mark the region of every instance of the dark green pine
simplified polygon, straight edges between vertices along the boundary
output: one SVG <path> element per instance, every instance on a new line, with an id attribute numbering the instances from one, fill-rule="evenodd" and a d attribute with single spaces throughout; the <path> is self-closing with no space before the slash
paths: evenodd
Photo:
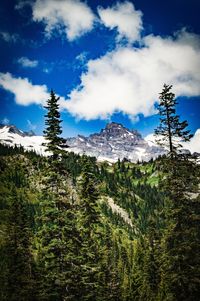
<path id="1" fill-rule="evenodd" d="M 8 258 L 8 263 L 7 272 L 8 272 L 6 285 L 7 289 L 7 300 L 14 301 L 18 300 L 25 301 L 32 301 L 37 300 L 35 292 L 35 284 L 33 272 L 33 257 L 31 251 L 31 234 L 28 215 L 27 214 L 27 209 L 26 202 L 27 196 L 22 190 L 18 190 L 13 188 L 11 196 L 9 213 L 8 224 L 8 232 L 6 248 L 6 255 Z"/>
<path id="2" fill-rule="evenodd" d="M 161 279 L 159 293 L 159 300 L 179 301 L 193 301 L 197 300 L 200 293 L 199 278 L 200 280 L 200 265 L 199 256 L 197 251 L 200 247 L 200 235 L 198 223 L 200 219 L 199 186 L 199 177 L 200 179 L 199 169 L 194 157 L 190 155 L 182 154 L 178 151 L 181 147 L 181 143 L 176 143 L 175 139 L 178 138 L 182 141 L 189 141 L 191 137 L 190 131 L 186 129 L 188 125 L 186 121 L 180 123 L 179 117 L 176 113 L 175 105 L 177 104 L 174 94 L 170 92 L 172 86 L 165 85 L 160 97 L 161 101 L 159 107 L 161 118 L 161 123 L 155 133 L 164 137 L 160 140 L 160 144 L 164 145 L 164 138 L 167 142 L 170 156 L 160 159 L 160 168 L 163 174 L 162 179 L 160 179 L 160 187 L 165 193 L 165 220 L 166 228 L 162 240 L 162 250 L 160 259 L 161 265 Z"/>
<path id="3" fill-rule="evenodd" d="M 81 260 L 80 262 L 81 268 L 81 272 L 82 300 L 103 300 L 102 293 L 103 295 L 102 278 L 102 274 L 103 272 L 101 268 L 102 253 L 101 240 L 102 229 L 101 225 L 100 214 L 98 203 L 99 194 L 97 188 L 97 181 L 94 174 L 95 166 L 90 159 L 83 155 L 82 160 L 83 167 L 83 171 L 81 177 L 80 201 L 79 212 L 79 223 L 80 233 L 82 240 L 82 244 L 80 252 L 81 256 Z"/>
<path id="4" fill-rule="evenodd" d="M 178 157 L 171 162 L 168 161 L 167 168 L 169 173 L 165 183 L 165 188 L 168 192 L 168 208 L 166 211 L 166 218 L 168 225 L 164 236 L 162 248 L 163 247 L 161 259 L 161 270 L 162 274 L 161 285 L 161 296 L 162 300 L 193 301 L 197 300 L 200 293 L 199 278 L 200 280 L 200 261 L 199 257 L 200 241 L 200 232 L 199 228 L 200 212 L 200 201 L 198 189 L 199 173 L 198 166 L 191 160 L 184 160 Z"/>
<path id="5" fill-rule="evenodd" d="M 44 131 L 44 136 L 47 142 L 44 144 L 47 148 L 47 151 L 49 151 L 53 160 L 57 160 L 62 152 L 62 148 L 65 141 L 60 135 L 62 134 L 61 124 L 62 120 L 60 120 L 59 103 L 58 104 L 59 98 L 60 97 L 56 97 L 55 93 L 51 89 L 50 97 L 47 101 L 47 105 L 44 107 L 47 109 L 47 113 L 45 116 L 45 122 L 46 128 Z"/>
<path id="6" fill-rule="evenodd" d="M 168 148 L 170 156 L 172 156 L 177 153 L 178 150 L 182 147 L 181 142 L 185 142 L 190 140 L 192 136 L 189 130 L 186 129 L 188 125 L 187 121 L 181 122 L 178 115 L 176 113 L 176 106 L 178 103 L 175 98 L 175 94 L 171 92 L 172 86 L 164 84 L 163 91 L 160 93 L 158 109 L 160 117 L 160 124 L 155 131 L 157 137 L 157 141 L 160 145 Z"/>
<path id="7" fill-rule="evenodd" d="M 58 194 L 49 194 L 46 191 L 42 198 L 42 211 L 39 220 L 40 226 L 37 234 L 38 246 L 38 260 L 40 263 L 41 274 L 42 276 L 40 282 L 40 299 L 43 300 L 61 300 L 79 300 L 80 288 L 80 282 L 79 251 L 81 247 L 81 241 L 76 226 L 76 219 L 74 210 L 67 197 L 67 193 L 63 197 Z"/>

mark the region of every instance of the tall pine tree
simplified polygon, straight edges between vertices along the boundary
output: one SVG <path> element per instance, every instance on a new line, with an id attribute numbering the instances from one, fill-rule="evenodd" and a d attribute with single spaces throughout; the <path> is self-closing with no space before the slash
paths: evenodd
<path id="1" fill-rule="evenodd" d="M 59 103 L 58 105 L 59 97 L 56 97 L 55 93 L 51 89 L 50 97 L 47 101 L 47 105 L 45 107 L 48 111 L 46 115 L 45 116 L 46 118 L 45 122 L 46 128 L 44 131 L 44 136 L 46 140 L 45 144 L 47 148 L 47 151 L 49 151 L 53 160 L 58 160 L 59 156 L 62 152 L 62 147 L 63 145 L 65 140 L 61 137 L 60 136 L 62 132 L 61 125 L 62 120 L 60 120 Z"/>
<path id="2" fill-rule="evenodd" d="M 81 180 L 80 198 L 79 217 L 79 225 L 80 233 L 82 240 L 82 244 L 80 252 L 81 256 L 80 264 L 82 269 L 81 274 L 82 297 L 80 300 L 94 301 L 95 300 L 103 300 L 103 289 L 101 281 L 103 272 L 101 269 L 102 252 L 101 241 L 102 230 L 101 225 L 100 213 L 98 205 L 98 201 L 99 195 L 97 188 L 96 189 L 97 184 L 96 179 L 94 174 L 95 166 L 87 156 L 83 155 L 82 159 L 83 169 Z"/>
<path id="3" fill-rule="evenodd" d="M 59 97 L 56 97 L 55 93 L 51 90 L 50 98 L 47 102 L 47 105 L 44 107 L 48 110 L 45 116 L 45 122 L 46 128 L 44 131 L 44 136 L 46 140 L 44 144 L 47 148 L 45 149 L 49 152 L 47 168 L 47 176 L 44 183 L 46 187 L 51 187 L 51 191 L 57 191 L 59 185 L 60 177 L 59 173 L 63 173 L 63 168 L 62 164 L 61 159 L 62 154 L 64 153 L 63 148 L 65 140 L 60 136 L 62 132 L 60 116 L 59 107 L 58 100 L 59 102 Z"/>
<path id="4" fill-rule="evenodd" d="M 178 102 L 175 98 L 175 94 L 171 92 L 172 86 L 164 84 L 163 90 L 160 94 L 160 102 L 158 106 L 160 117 L 160 124 L 155 131 L 157 138 L 157 142 L 162 146 L 166 146 L 169 151 L 171 157 L 182 146 L 181 142 L 189 141 L 192 136 L 189 130 L 185 129 L 188 125 L 187 121 L 180 122 L 178 114 L 177 116 L 176 111 L 176 106 Z"/>
<path id="5" fill-rule="evenodd" d="M 196 301 L 200 292 L 198 281 L 200 278 L 200 262 L 197 249 L 198 250 L 200 246 L 200 234 L 197 222 L 200 218 L 200 205 L 198 196 L 198 191 L 199 173 L 197 165 L 191 156 L 183 154 L 178 151 L 181 147 L 181 142 L 177 142 L 177 138 L 181 141 L 187 141 L 191 138 L 190 131 L 186 129 L 187 125 L 186 121 L 180 123 L 179 117 L 176 113 L 175 105 L 177 104 L 174 94 L 170 92 L 172 86 L 165 85 L 160 97 L 159 109 L 161 116 L 161 123 L 155 132 L 157 135 L 161 135 L 160 143 L 163 145 L 168 144 L 169 156 L 160 160 L 164 176 L 160 183 L 160 188 L 164 190 L 166 195 L 165 207 L 166 229 L 162 241 L 161 272 L 161 283 L 159 293 L 159 300 L 180 301 Z"/>

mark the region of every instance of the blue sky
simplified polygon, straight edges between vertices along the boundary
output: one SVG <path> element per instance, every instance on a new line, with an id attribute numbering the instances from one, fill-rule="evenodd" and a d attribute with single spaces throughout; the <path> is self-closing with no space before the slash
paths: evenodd
<path id="1" fill-rule="evenodd" d="M 101 129 L 110 121 L 120 122 L 130 128 L 138 129 L 144 136 L 152 132 L 158 123 L 158 117 L 156 113 L 155 106 L 164 83 L 173 84 L 173 90 L 177 95 L 179 102 L 177 110 L 182 120 L 187 119 L 193 133 L 200 127 L 200 31 L 199 18 L 200 4 L 198 0 L 171 0 L 167 1 L 153 0 L 118 1 L 94 0 L 83 1 L 79 0 L 36 0 L 12 1 L 2 0 L 0 6 L 0 47 L 1 51 L 0 70 L 0 123 L 11 123 L 24 130 L 32 130 L 41 135 L 44 128 L 44 117 L 45 111 L 43 107 L 52 88 L 60 98 L 60 104 L 63 123 L 63 136 L 74 136 L 78 134 L 88 135 Z"/>

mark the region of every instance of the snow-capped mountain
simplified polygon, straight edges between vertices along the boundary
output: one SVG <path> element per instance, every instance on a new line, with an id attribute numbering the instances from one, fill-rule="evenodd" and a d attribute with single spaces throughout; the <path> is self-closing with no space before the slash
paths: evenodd
<path id="1" fill-rule="evenodd" d="M 81 154 L 86 153 L 87 155 L 94 156 L 100 161 L 104 161 L 114 162 L 120 159 L 126 158 L 133 162 L 138 160 L 148 161 L 152 158 L 155 158 L 163 154 L 165 150 L 156 145 L 154 134 L 149 135 L 144 139 L 139 132 L 135 130 L 130 130 L 126 128 L 121 124 L 112 122 L 112 123 L 107 124 L 107 126 L 98 133 L 92 134 L 87 137 L 80 135 L 76 137 L 66 139 L 66 145 L 70 146 L 66 150 Z M 14 126 L 13 125 L 9 126 L 0 125 L 0 143 L 6 144 L 12 146 L 16 145 L 21 146 L 28 150 L 33 150 L 42 155 L 48 155 L 43 144 L 45 140 L 43 136 L 37 136 L 32 132 L 25 132 L 21 131 Z M 184 148 L 191 151 L 191 154 L 195 152 L 200 153 L 200 129 L 198 129 L 191 141 L 183 144 Z"/>
<path id="2" fill-rule="evenodd" d="M 193 136 L 189 142 L 181 142 L 179 138 L 179 141 L 177 138 L 175 142 L 177 142 L 177 141 L 182 144 L 183 150 L 188 151 L 193 154 L 193 153 L 197 153 L 200 154 L 200 129 L 197 129 Z M 154 134 L 149 134 L 149 135 L 145 137 L 145 141 L 147 141 L 150 146 L 155 146 L 156 144 L 156 138 Z"/>
<path id="3" fill-rule="evenodd" d="M 135 130 L 129 130 L 122 125 L 118 123 L 113 122 L 106 125 L 107 126 L 98 133 L 93 134 L 88 137 L 83 136 L 79 135 L 75 138 L 71 138 L 67 139 L 67 143 L 72 151 L 76 153 L 85 153 L 89 155 L 94 156 L 100 161 L 106 160 L 112 162 L 114 162 L 120 159 L 126 158 L 134 162 L 138 160 L 148 161 L 152 158 L 154 158 L 163 153 L 163 151 L 160 147 L 153 145 L 149 145 L 148 142 L 144 140 L 139 132 Z"/>
<path id="4" fill-rule="evenodd" d="M 43 136 L 36 136 L 32 131 L 30 132 L 24 132 L 18 129 L 16 126 L 12 125 L 0 125 L 0 143 L 5 144 L 11 146 L 22 146 L 27 150 L 33 150 L 37 152 L 39 154 L 44 155 L 45 153 L 45 148 L 42 144 L 45 140 Z"/>
<path id="5" fill-rule="evenodd" d="M 100 161 L 106 160 L 110 162 L 114 162 L 120 159 L 126 158 L 134 162 L 141 160 L 147 161 L 158 156 L 163 151 L 158 146 L 150 145 L 142 137 L 140 133 L 135 130 L 129 130 L 121 124 L 111 122 L 107 126 L 98 133 L 93 134 L 88 137 L 79 135 L 73 138 L 66 138 L 66 145 L 70 146 L 66 150 L 81 154 L 86 153 L 87 155 L 94 156 Z M 42 155 L 46 155 L 44 144 L 45 140 L 43 136 L 36 136 L 33 132 L 29 133 L 21 131 L 14 126 L 2 126 L 0 128 L 0 142 L 12 146 L 16 145 L 21 146 L 28 150 L 33 150 Z"/>

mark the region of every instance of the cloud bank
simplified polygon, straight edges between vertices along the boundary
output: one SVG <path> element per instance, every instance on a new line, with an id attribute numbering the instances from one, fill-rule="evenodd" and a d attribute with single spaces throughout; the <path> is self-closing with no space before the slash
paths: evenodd
<path id="1" fill-rule="evenodd" d="M 45 32 L 47 37 L 51 37 L 54 31 L 56 30 L 62 33 L 64 32 L 68 40 L 72 41 L 89 31 L 92 30 L 95 18 L 95 16 L 92 11 L 86 3 L 78 0 L 37 0 L 33 3 L 32 8 L 33 20 L 39 22 L 43 22 L 45 25 Z"/>
<path id="2" fill-rule="evenodd" d="M 115 112 L 120 111 L 133 117 L 141 113 L 146 117 L 155 113 L 154 106 L 160 92 L 164 83 L 173 84 L 173 90 L 177 96 L 196 96 L 200 95 L 200 37 L 194 34 L 189 33 L 183 30 L 174 37 L 163 38 L 159 36 L 148 35 L 143 40 L 143 47 L 139 48 L 128 47 L 118 47 L 113 51 L 108 53 L 102 57 L 94 60 L 90 60 L 87 65 L 87 71 L 81 75 L 81 84 L 68 95 L 68 100 L 64 106 L 73 115 L 87 120 L 99 118 L 107 118 Z"/>
<path id="3" fill-rule="evenodd" d="M 33 104 L 42 105 L 43 107 L 46 103 L 47 99 L 49 99 L 50 95 L 50 93 L 46 85 L 35 85 L 31 83 L 28 78 L 14 77 L 11 73 L 7 72 L 8 73 L 1 73 L 0 71 L 0 86 L 14 95 L 15 102 L 19 105 L 27 106 Z M 59 102 L 60 110 L 64 110 L 66 107 L 66 99 L 63 97 L 56 94 L 59 98 L 60 96 Z M 31 124 L 28 120 L 29 126 L 31 126 Z"/>
<path id="4" fill-rule="evenodd" d="M 165 37 L 150 35 L 141 38 L 142 22 L 142 13 L 136 10 L 131 2 L 126 1 L 107 8 L 98 7 L 98 13 L 102 24 L 111 29 L 117 29 L 117 39 L 116 48 L 112 51 L 99 58 L 86 62 L 86 54 L 82 54 L 76 57 L 79 67 L 84 66 L 79 85 L 69 93 L 67 101 L 63 96 L 60 100 L 61 109 L 65 109 L 78 118 L 88 120 L 100 118 L 107 119 L 114 113 L 119 111 L 129 115 L 131 120 L 138 120 L 138 115 L 150 116 L 156 112 L 154 107 L 164 83 L 173 85 L 173 90 L 177 96 L 200 96 L 200 36 L 188 32 L 184 29 L 173 36 Z M 80 0 L 36 0 L 32 5 L 33 21 L 44 22 L 46 35 L 50 38 L 55 30 L 65 34 L 68 40 L 72 41 L 89 31 L 93 28 L 96 17 L 86 3 Z M 33 85 L 28 79 L 16 78 L 9 73 L 0 73 L 0 85 L 15 95 L 15 99 L 18 104 L 27 105 L 34 103 L 42 105 L 49 96 L 46 85 Z M 26 58 L 21 58 L 21 65 L 33 68 L 37 61 L 31 61 Z M 120 44 L 121 39 L 126 39 L 129 43 L 125 46 Z M 140 42 L 140 47 L 133 47 L 135 41 Z M 1 36 L 9 40 L 9 36 L 5 35 Z M 43 72 L 50 72 L 47 68 Z M 22 5 L 16 8 L 21 9 Z M 22 3 L 30 3 L 26 1 Z"/>
<path id="5" fill-rule="evenodd" d="M 117 39 L 120 40 L 125 37 L 129 42 L 134 42 L 140 39 L 140 33 L 143 28 L 142 23 L 142 12 L 140 11 L 136 11 L 134 6 L 132 3 L 127 1 L 128 2 L 119 3 L 119 2 L 115 5 L 111 7 L 109 7 L 105 9 L 101 7 L 98 8 L 98 13 L 103 24 L 107 27 L 111 29 L 112 29 L 116 28 L 118 33 Z"/>
<path id="6" fill-rule="evenodd" d="M 27 106 L 33 104 L 45 104 L 45 103 L 49 96 L 46 85 L 34 85 L 26 78 L 16 78 L 11 74 L 7 72 L 8 73 L 0 73 L 0 86 L 6 90 L 14 94 L 16 103 L 20 105 Z"/>

